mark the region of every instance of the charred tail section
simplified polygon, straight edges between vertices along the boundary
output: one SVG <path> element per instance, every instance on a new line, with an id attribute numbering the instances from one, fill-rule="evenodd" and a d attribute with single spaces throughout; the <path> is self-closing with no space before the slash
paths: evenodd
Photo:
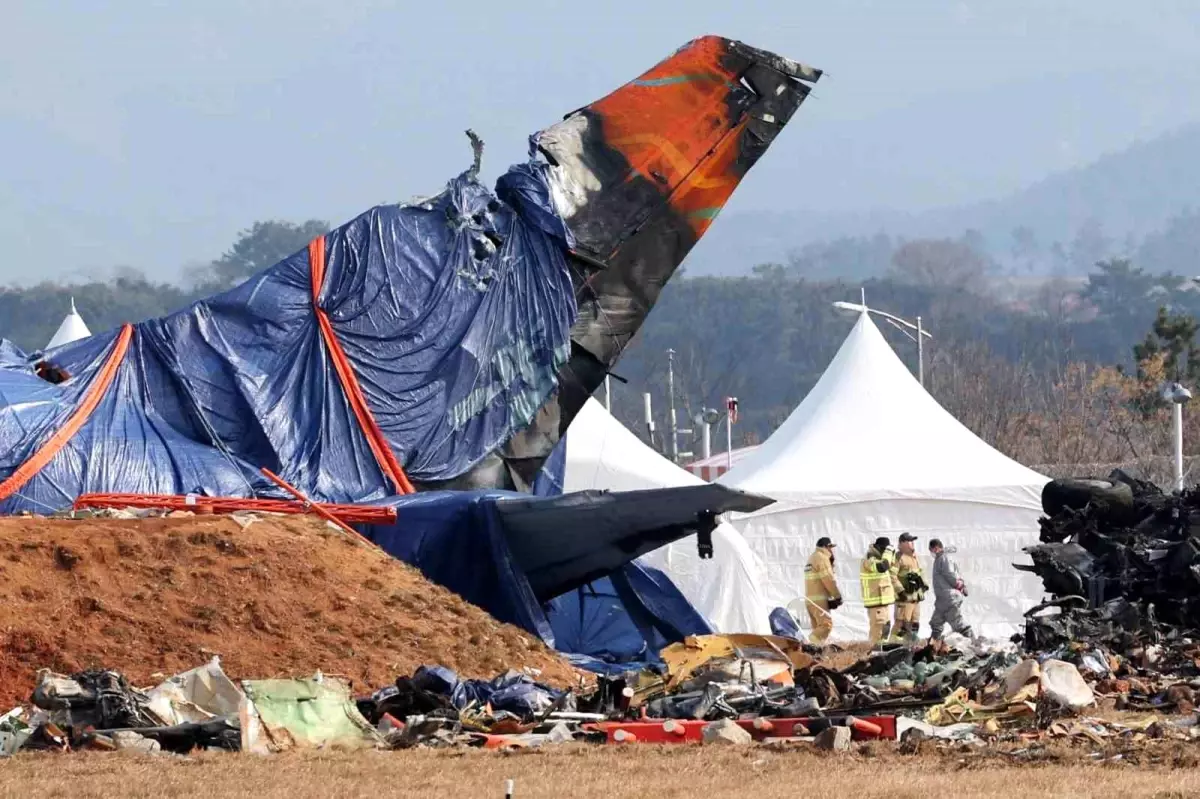
<path id="1" fill-rule="evenodd" d="M 576 241 L 571 256 L 579 313 L 572 335 L 572 357 L 560 373 L 559 394 L 546 405 L 533 425 L 454 486 L 495 485 L 526 489 L 559 438 L 586 400 L 599 386 L 643 322 L 669 278 L 708 229 L 750 168 L 759 160 L 808 95 L 821 71 L 729 39 L 707 37 L 695 40 L 636 79 L 533 137 L 533 145 L 553 166 L 554 201 Z"/>
<path id="2" fill-rule="evenodd" d="M 545 158 L 555 165 L 555 200 L 576 239 L 574 254 L 580 312 L 572 340 L 601 364 L 601 374 L 615 362 L 656 301 L 663 286 L 712 223 L 748 170 L 756 163 L 803 102 L 821 72 L 733 41 L 710 36 L 694 41 L 635 80 L 534 137 L 536 145 Z M 579 387 L 586 398 L 600 383 L 584 379 Z"/>

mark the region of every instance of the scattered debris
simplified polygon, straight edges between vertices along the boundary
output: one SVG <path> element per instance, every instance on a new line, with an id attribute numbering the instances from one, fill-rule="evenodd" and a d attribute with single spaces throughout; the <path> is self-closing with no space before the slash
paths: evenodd
<path id="1" fill-rule="evenodd" d="M 705 725 L 702 729 L 702 742 L 706 745 L 747 745 L 753 742 L 752 736 L 734 721 L 729 719 L 721 719 Z"/>
<path id="2" fill-rule="evenodd" d="M 303 680 L 276 679 L 243 682 L 244 696 L 239 712 L 242 751 L 260 754 L 274 753 L 296 748 L 353 750 L 376 746 L 381 740 L 374 727 L 360 714 L 351 697 L 349 687 L 339 680 L 318 674 L 315 678 Z"/>
<path id="3" fill-rule="evenodd" d="M 229 679 L 221 668 L 219 658 L 214 656 L 210 662 L 202 666 L 172 677 L 146 693 L 149 710 L 166 724 L 171 725 L 206 722 L 214 719 L 236 715 L 245 699 L 245 695 L 240 688 Z"/>
<path id="4" fill-rule="evenodd" d="M 1081 710 L 1095 703 L 1095 698 L 1093 692 L 1074 665 L 1060 660 L 1050 659 L 1041 664 L 1040 675 L 1040 686 L 1042 694 L 1048 699 L 1064 707 L 1074 710 Z"/>
<path id="5" fill-rule="evenodd" d="M 824 730 L 815 737 L 814 744 L 818 749 L 837 752 L 846 751 L 851 748 L 851 732 L 848 727 L 836 726 Z"/>
<path id="6" fill-rule="evenodd" d="M 1200 491 L 1166 494 L 1153 485 L 1116 470 L 1106 479 L 1055 480 L 1044 488 L 1042 500 L 1046 515 L 1041 521 L 1041 544 L 1026 548 L 1033 564 L 1016 566 L 1040 575 L 1050 599 L 1029 609 L 1022 643 L 1026 651 L 1041 654 L 1044 690 L 1049 666 L 1074 685 L 1068 699 L 1058 681 L 1048 692 L 1078 709 L 1094 703 L 1113 710 L 1152 711 L 1189 714 L 1195 711 L 1196 688 L 1200 686 Z M 1074 675 L 1057 663 L 1071 664 Z"/>
<path id="7" fill-rule="evenodd" d="M 1160 635 L 1184 635 L 1200 627 L 1200 492 L 1186 491 L 1180 495 L 1167 495 L 1155 486 L 1115 470 L 1107 480 L 1055 480 L 1045 486 L 1042 501 L 1047 516 L 1041 520 L 1041 544 L 1025 548 L 1034 564 L 1016 567 L 1039 575 L 1055 604 L 1034 609 L 1028 617 L 1025 646 L 1035 650 L 1066 641 L 1103 638 L 1125 642 Z M 1057 615 L 1031 615 L 1053 606 L 1062 611 Z"/>
<path id="8" fill-rule="evenodd" d="M 119 730 L 112 733 L 111 740 L 116 750 L 134 751 L 143 754 L 159 754 L 162 750 L 158 741 L 143 736 L 133 730 Z"/>
<path id="9" fill-rule="evenodd" d="M 27 714 L 24 708 L 18 707 L 0 716 L 0 756 L 10 756 L 18 751 L 29 739 L 32 734 L 33 729 L 28 722 Z"/>
<path id="10" fill-rule="evenodd" d="M 463 678 L 444 666 L 422 666 L 372 694 L 353 699 L 347 682 L 319 673 L 307 679 L 229 680 L 216 659 L 145 689 L 132 688 L 120 673 L 96 669 L 67 676 L 42 671 L 33 698 L 34 708 L 17 708 L 0 718 L 0 752 L 79 749 L 185 753 L 204 749 L 272 753 L 293 749 L 384 749 L 468 747 L 498 750 L 539 748 L 572 742 L 743 745 L 754 742 L 809 745 L 821 751 L 844 752 L 863 740 L 895 740 L 901 753 L 916 754 L 927 748 L 1021 745 L 1011 756 L 1039 750 L 1031 743 L 1054 739 L 1092 747 L 1192 740 L 1200 733 L 1200 718 L 1192 708 L 1183 718 L 1162 713 L 1192 707 L 1199 686 L 1184 681 L 1157 687 L 1145 668 L 1165 655 L 1143 652 L 1136 662 L 1081 643 L 1055 653 L 1020 653 L 1012 643 L 984 644 L 951 637 L 941 646 L 894 646 L 868 655 L 844 668 L 831 670 L 801 643 L 765 636 L 704 636 L 662 651 L 662 664 L 606 679 L 580 691 L 550 687 L 526 671 L 508 671 L 489 680 Z M 1085 715 L 1111 691 L 1124 688 L 1127 714 L 1100 718 Z"/>

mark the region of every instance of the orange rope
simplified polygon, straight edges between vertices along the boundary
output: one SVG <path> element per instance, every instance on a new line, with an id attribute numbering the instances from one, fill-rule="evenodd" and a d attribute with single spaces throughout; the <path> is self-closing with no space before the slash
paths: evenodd
<path id="1" fill-rule="evenodd" d="M 309 251 L 313 307 L 323 339 L 348 402 L 380 468 L 399 494 L 414 494 L 414 489 L 371 412 L 351 364 L 339 343 L 327 314 L 319 305 L 319 294 L 323 284 L 326 261 L 325 236 L 318 236 L 309 243 Z"/>
<path id="2" fill-rule="evenodd" d="M 103 367 L 93 380 L 85 393 L 82 401 L 66 423 L 41 445 L 37 451 L 0 484 L 0 501 L 6 499 L 20 489 L 53 459 L 86 422 L 99 404 L 114 379 L 128 349 L 134 328 L 126 323 L 120 330 L 112 350 Z"/>
<path id="3" fill-rule="evenodd" d="M 297 498 L 306 508 L 310 508 L 313 512 L 335 525 L 353 537 L 374 548 L 379 548 L 376 544 L 325 509 L 318 503 L 313 503 L 301 492 L 282 478 L 264 467 L 260 470 L 263 474 Z"/>

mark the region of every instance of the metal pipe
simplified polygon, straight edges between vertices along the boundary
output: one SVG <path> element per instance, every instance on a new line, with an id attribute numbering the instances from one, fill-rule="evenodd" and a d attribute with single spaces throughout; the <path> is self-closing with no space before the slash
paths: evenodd
<path id="1" fill-rule="evenodd" d="M 923 333 L 921 316 L 917 315 L 916 319 L 918 358 L 918 375 L 921 386 L 925 386 L 923 359 Z"/>
<path id="2" fill-rule="evenodd" d="M 678 463 L 678 431 L 675 401 L 673 363 L 675 353 L 674 349 L 668 349 L 668 393 L 669 413 L 670 457 L 673 462 Z"/>
<path id="3" fill-rule="evenodd" d="M 644 408 L 644 419 L 649 445 L 660 451 L 660 447 L 655 443 L 655 430 L 652 412 L 652 401 L 650 392 L 643 392 Z"/>
<path id="4" fill-rule="evenodd" d="M 1173 402 L 1174 462 L 1174 490 L 1182 493 L 1184 486 L 1183 457 L 1183 435 L 1182 402 Z"/>
<path id="5" fill-rule="evenodd" d="M 607 411 L 611 414 L 611 383 L 610 378 L 607 374 L 604 381 L 605 397 L 605 406 Z"/>
<path id="6" fill-rule="evenodd" d="M 911 333 L 901 325 L 890 319 L 884 319 L 887 323 L 897 330 L 909 340 L 916 343 L 917 339 L 915 335 Z"/>
<path id="7" fill-rule="evenodd" d="M 711 457 L 711 424 L 706 421 L 702 421 L 702 458 L 707 459 Z"/>
<path id="8" fill-rule="evenodd" d="M 732 470 L 732 423 L 731 416 L 727 413 L 726 419 L 727 439 L 727 470 Z"/>

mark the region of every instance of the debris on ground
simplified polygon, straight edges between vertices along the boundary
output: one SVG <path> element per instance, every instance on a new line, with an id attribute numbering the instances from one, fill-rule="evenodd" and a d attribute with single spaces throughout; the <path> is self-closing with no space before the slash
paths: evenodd
<path id="1" fill-rule="evenodd" d="M 831 727 L 819 733 L 814 740 L 814 744 L 818 749 L 837 752 L 849 750 L 851 746 L 851 734 L 849 729 L 844 727 Z"/>
<path id="2" fill-rule="evenodd" d="M 721 719 L 707 724 L 702 728 L 702 743 L 706 745 L 746 745 L 753 742 L 752 736 L 730 719 Z"/>
<path id="3" fill-rule="evenodd" d="M 1040 648 L 1052 643 L 1101 637 L 1128 641 L 1160 635 L 1175 637 L 1200 629 L 1200 491 L 1186 491 L 1178 495 L 1167 495 L 1155 486 L 1115 470 L 1107 480 L 1055 480 L 1046 485 L 1042 501 L 1046 515 L 1041 521 L 1040 544 L 1024 549 L 1034 563 L 1017 567 L 1037 574 L 1062 611 L 1057 617 L 1032 617 L 1026 634 L 1028 647 Z"/>
<path id="4" fill-rule="evenodd" d="M 11 754 L 19 750 L 130 750 L 181 754 L 207 749 L 269 754 L 291 749 L 436 748 L 529 749 L 568 743 L 745 745 L 753 742 L 809 746 L 818 751 L 844 752 L 865 741 L 896 741 L 900 754 L 932 748 L 1017 746 L 1013 758 L 1052 741 L 1110 751 L 1116 746 L 1149 746 L 1162 741 L 1190 741 L 1200 737 L 1200 713 L 1165 713 L 1194 698 L 1195 688 L 1172 690 L 1175 705 L 1157 704 L 1157 712 L 1100 713 L 1106 679 L 1091 669 L 1103 658 L 1090 649 L 1051 654 L 1020 652 L 1012 642 L 989 643 L 952 637 L 939 646 L 887 645 L 840 669 L 822 666 L 822 652 L 793 639 L 753 635 L 692 637 L 661 652 L 663 662 L 576 689 L 550 686 L 528 671 L 508 670 L 488 680 L 464 677 L 444 666 L 424 665 L 373 692 L 354 697 L 347 683 L 322 673 L 300 679 L 230 680 L 217 658 L 144 689 L 134 687 L 115 670 L 93 669 L 69 675 L 40 671 L 29 705 L 0 716 L 0 752 Z"/>
<path id="5" fill-rule="evenodd" d="M 1200 493 L 1195 489 L 1172 495 L 1118 470 L 1105 479 L 1054 480 L 1044 488 L 1040 544 L 1026 548 L 1033 564 L 1016 566 L 1038 574 L 1051 598 L 1027 611 L 1023 648 L 1072 663 L 1091 687 L 1100 708 L 1189 714 L 1195 710 L 1196 691 L 1200 686 Z"/>
<path id="6" fill-rule="evenodd" d="M 528 749 L 570 743 L 803 744 L 819 751 L 845 751 L 867 741 L 895 741 L 899 753 L 955 748 L 1000 751 L 1017 760 L 1036 758 L 1050 742 L 1093 748 L 1104 762 L 1158 742 L 1200 739 L 1200 647 L 1185 614 L 1157 610 L 1178 589 L 1161 583 L 1183 579 L 1172 564 L 1189 563 L 1191 494 L 1170 498 L 1143 484 L 1108 482 L 1102 503 L 1073 506 L 1079 495 L 1050 489 L 1043 537 L 1070 549 L 1032 549 L 1053 599 L 1030 610 L 1026 635 L 1000 642 L 949 635 L 944 641 L 821 649 L 785 635 L 695 635 L 661 649 L 657 662 L 607 674 L 587 683 L 538 643 L 419 578 L 412 570 L 303 517 L 260 516 L 250 525 L 215 516 L 146 517 L 131 521 L 93 516 L 84 528 L 69 520 L 10 519 L 0 544 L 0 618 L 8 632 L 0 647 L 0 671 L 17 707 L 0 717 L 0 752 L 92 750 L 182 754 L 203 749 L 273 753 L 291 749 L 438 748 Z"/>
<path id="7" fill-rule="evenodd" d="M 278 679 L 243 681 L 244 696 L 239 709 L 238 723 L 241 731 L 241 751 L 259 754 L 270 754 L 297 748 L 350 750 L 374 747 L 381 742 L 381 737 L 370 723 L 361 715 L 352 698 L 349 687 L 339 680 L 319 675 L 308 679 Z"/>

